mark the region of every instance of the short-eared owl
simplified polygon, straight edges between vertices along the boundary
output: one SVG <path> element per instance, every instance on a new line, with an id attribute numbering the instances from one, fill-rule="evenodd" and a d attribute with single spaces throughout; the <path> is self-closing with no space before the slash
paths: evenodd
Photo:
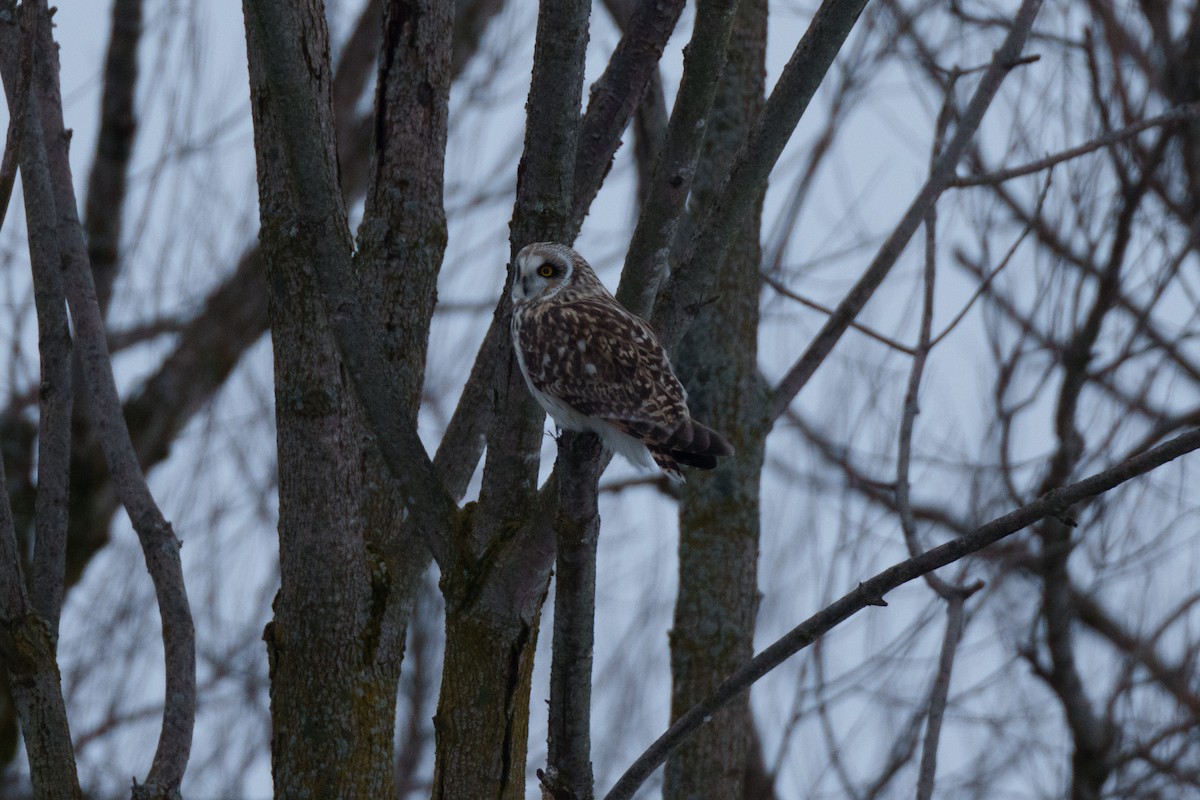
<path id="1" fill-rule="evenodd" d="M 652 469 L 655 463 L 674 481 L 683 482 L 679 463 L 710 470 L 716 466 L 718 457 L 734 453 L 728 442 L 719 434 L 690 418 L 685 391 L 649 324 L 622 307 L 598 279 L 587 262 L 573 249 L 557 243 L 537 243 L 526 246 L 518 255 L 511 293 L 513 305 L 512 338 L 520 367 L 534 397 L 561 429 L 598 433 L 605 446 L 637 465 Z"/>

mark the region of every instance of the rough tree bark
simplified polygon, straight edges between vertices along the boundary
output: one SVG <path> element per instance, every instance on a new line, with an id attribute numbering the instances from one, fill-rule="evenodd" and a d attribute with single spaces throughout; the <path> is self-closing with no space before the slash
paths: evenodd
<path id="1" fill-rule="evenodd" d="M 275 604 L 275 618 L 265 633 L 271 665 L 274 776 L 277 796 L 367 797 L 395 794 L 392 761 L 394 715 L 405 622 L 429 555 L 401 530 L 405 502 L 382 464 L 333 335 L 327 305 L 315 277 L 323 271 L 345 274 L 350 270 L 351 243 L 337 174 L 327 33 L 322 3 L 286 4 L 246 0 L 245 9 L 259 175 L 262 249 L 268 264 L 271 327 L 275 355 L 280 501 L 281 588 Z M 384 9 L 374 160 L 357 277 L 364 318 L 379 325 L 403 424 L 415 421 L 435 283 L 446 240 L 441 191 L 449 81 L 450 17 L 447 3 L 410 4 L 391 2 Z"/>
<path id="2" fill-rule="evenodd" d="M 765 393 L 757 369 L 761 201 L 741 226 L 717 275 L 712 302 L 705 305 L 680 344 L 676 362 L 688 392 L 691 413 L 728 437 L 738 453 L 712 472 L 689 475 L 680 507 L 679 586 L 671 635 L 672 718 L 678 718 L 753 655 L 754 622 L 757 609 L 757 566 L 759 531 L 759 487 L 766 430 Z M 725 66 L 709 120 L 692 202 L 700 209 L 712 201 L 720 181 L 763 105 L 767 12 L 765 0 L 741 0 L 738 5 Z M 664 776 L 663 800 L 727 799 L 746 796 L 744 787 L 753 723 L 747 693 L 722 711 L 668 759 Z"/>
<path id="3" fill-rule="evenodd" d="M 172 352 L 125 404 L 125 413 L 140 462 L 148 471 L 168 457 L 176 436 L 219 391 L 244 354 L 268 329 L 267 290 L 262 257 L 256 242 L 229 269 L 229 276 L 210 293 L 194 317 L 183 321 Z M 113 238 L 123 198 L 110 192 L 125 183 L 114 171 L 128 166 L 118 163 L 137 125 L 127 117 L 128 99 L 137 87 L 108 84 L 136 78 L 137 70 L 128 57 L 138 30 L 131 20 L 114 20 L 110 52 L 122 52 L 122 58 L 109 58 L 105 71 L 105 108 L 115 113 L 104 113 L 98 146 L 108 158 L 99 157 L 90 179 L 108 187 L 104 192 L 89 185 L 88 210 L 89 247 L 118 247 L 118 252 L 92 256 L 120 267 L 119 238 Z M 334 100 L 339 122 L 338 147 L 343 192 L 350 201 L 364 196 L 371 157 L 372 115 L 356 111 L 378 50 L 381 2 L 374 0 L 365 7 L 335 71 Z M 93 557 L 107 545 L 110 520 L 118 508 L 96 437 L 89 434 L 86 418 L 75 419 L 70 523 L 66 584 L 69 591 Z M 19 542 L 28 541 L 32 524 L 34 488 L 33 480 L 35 426 L 23 416 L 24 406 L 12 406 L 0 412 L 0 432 Z M 477 53 L 488 19 L 503 6 L 503 0 L 455 3 L 456 18 L 469 17 L 485 5 L 487 14 L 455 29 L 455 75 Z M 0 761 L 6 761 L 8 720 L 0 709 Z M 114 4 L 114 14 L 132 13 L 136 9 L 126 1 Z M 103 300 L 105 278 L 97 274 L 98 292 Z M 15 748 L 16 728 L 11 721 L 12 744 Z"/>

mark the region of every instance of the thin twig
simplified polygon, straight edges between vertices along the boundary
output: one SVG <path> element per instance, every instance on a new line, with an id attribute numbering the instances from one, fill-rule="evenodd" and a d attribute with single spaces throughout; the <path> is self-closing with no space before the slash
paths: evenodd
<path id="1" fill-rule="evenodd" d="M 764 282 L 771 286 L 777 292 L 807 307 L 820 312 L 828 316 L 835 314 L 835 310 L 792 291 L 783 283 L 766 272 L 762 270 L 761 275 Z M 852 321 L 850 327 L 891 348 L 910 356 L 915 355 L 915 350 L 911 347 L 876 331 L 869 327 L 856 321 Z"/>
<path id="2" fill-rule="evenodd" d="M 964 607 L 968 592 L 953 592 L 947 598 L 947 613 L 946 626 L 936 674 L 929 700 L 925 734 L 918 774 L 916 800 L 931 800 L 935 783 L 938 745 L 946 708 L 954 661 L 964 625 Z M 983 584 L 975 584 L 976 589 Z"/>
<path id="3" fill-rule="evenodd" d="M 957 177 L 948 184 L 952 189 L 996 184 L 1051 168 L 1058 164 L 1112 145 L 1133 137 L 1146 130 L 1180 121 L 1200 119 L 1200 102 L 1181 105 L 1164 114 L 1134 123 L 1080 145 L 1020 166 L 974 175 Z"/>
<path id="4" fill-rule="evenodd" d="M 931 349 L 941 342 L 962 320 L 980 297 L 984 294 L 997 276 L 1008 266 L 1020 245 L 1032 230 L 1032 220 L 1023 229 L 1006 252 L 998 265 L 981 280 L 979 285 L 967 302 L 950 323 L 936 336 L 932 340 L 930 344 Z M 1040 214 L 1051 184 L 1051 174 L 1048 174 L 1033 214 L 1034 218 Z"/>
<path id="5" fill-rule="evenodd" d="M 931 338 L 936 278 L 937 221 L 936 202 L 930 204 L 924 221 L 925 241 L 922 308 L 917 345 L 915 349 L 903 404 L 898 436 L 895 492 L 897 509 L 905 542 L 910 554 L 914 556 L 923 551 L 918 535 L 910 499 L 910 472 L 912 456 L 912 444 L 916 417 L 919 412 L 919 389 L 925 365 L 932 346 Z M 953 93 L 958 77 L 958 73 L 951 73 L 945 91 L 944 103 L 938 116 L 931 156 L 931 174 L 935 167 L 953 111 Z M 961 591 L 934 574 L 925 575 L 926 583 L 941 597 L 948 600 Z"/>
<path id="6" fill-rule="evenodd" d="M 923 552 L 910 499 L 910 471 L 915 420 L 919 410 L 919 389 L 925 365 L 932 346 L 931 337 L 936 277 L 937 247 L 937 210 L 936 203 L 930 205 L 925 220 L 924 287 L 919 335 L 905 396 L 898 439 L 897 475 L 895 489 L 896 504 L 906 545 L 910 556 Z M 966 597 L 974 590 L 954 585 L 931 572 L 924 576 L 924 580 L 936 594 L 947 602 L 947 620 L 937 673 L 930 693 L 917 784 L 916 800 L 930 800 L 935 785 L 938 744 L 946 707 L 952 669 L 963 627 L 963 609 Z M 942 145 L 953 107 L 953 91 L 959 75 L 952 72 L 947 83 L 944 103 L 938 118 L 931 158 L 935 162 Z"/>

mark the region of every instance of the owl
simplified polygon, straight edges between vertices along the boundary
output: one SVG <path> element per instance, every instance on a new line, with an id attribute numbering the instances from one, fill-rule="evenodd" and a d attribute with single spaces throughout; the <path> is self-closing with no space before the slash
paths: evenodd
<path id="1" fill-rule="evenodd" d="M 521 371 L 534 397 L 561 429 L 596 432 L 606 447 L 638 466 L 652 470 L 655 464 L 676 483 L 683 483 L 680 464 L 706 469 L 715 468 L 719 456 L 733 455 L 733 447 L 719 434 L 691 418 L 686 402 L 687 395 L 654 331 L 644 320 L 626 310 L 603 286 L 585 259 L 569 247 L 555 243 L 534 243 L 523 248 L 517 256 L 511 291 L 513 345 Z"/>

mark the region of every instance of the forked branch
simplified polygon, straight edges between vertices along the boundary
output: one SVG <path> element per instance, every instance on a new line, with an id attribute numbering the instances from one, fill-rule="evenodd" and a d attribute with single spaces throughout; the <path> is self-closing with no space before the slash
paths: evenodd
<path id="1" fill-rule="evenodd" d="M 356 282 L 352 272 L 348 230 L 334 230 L 336 220 L 345 218 L 331 205 L 341 200 L 335 170 L 323 169 L 329 156 L 325 132 L 308 111 L 312 98 L 305 55 L 285 33 L 293 28 L 284 3 L 247 1 L 245 7 L 249 46 L 262 48 L 265 81 L 270 85 L 269 100 L 281 134 L 278 143 L 285 163 L 290 196 L 298 199 L 297 215 L 311 224 L 312 266 L 339 350 L 384 459 L 405 496 L 407 508 L 435 559 L 443 563 L 448 551 L 449 532 L 458 507 L 439 478 L 411 420 L 394 413 L 393 400 L 404 396 L 386 362 L 381 342 L 373 333 L 358 297 Z"/>

